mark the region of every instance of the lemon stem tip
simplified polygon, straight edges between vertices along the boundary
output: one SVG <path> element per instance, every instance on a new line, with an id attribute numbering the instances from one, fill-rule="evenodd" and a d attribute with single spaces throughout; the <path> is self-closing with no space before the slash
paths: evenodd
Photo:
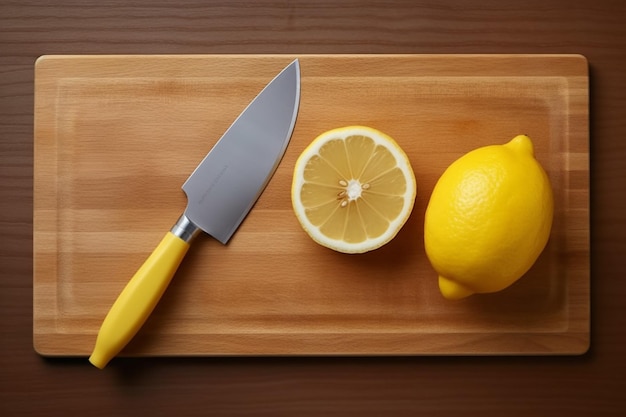
<path id="1" fill-rule="evenodd" d="M 446 299 L 451 300 L 457 300 L 468 297 L 474 293 L 474 292 L 466 287 L 443 276 L 439 276 L 439 288 L 441 293 Z"/>
<path id="2" fill-rule="evenodd" d="M 528 154 L 534 157 L 534 147 L 531 139 L 526 135 L 521 134 L 515 137 L 505 145 L 509 147 L 518 152 L 523 152 Z"/>

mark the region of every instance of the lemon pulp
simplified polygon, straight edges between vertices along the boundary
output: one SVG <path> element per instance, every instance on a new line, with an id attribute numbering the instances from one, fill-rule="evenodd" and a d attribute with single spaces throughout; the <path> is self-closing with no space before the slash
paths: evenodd
<path id="1" fill-rule="evenodd" d="M 394 140 L 380 131 L 364 126 L 350 126 L 326 132 L 319 136 L 305 149 L 296 162 L 292 185 L 292 202 L 294 211 L 304 230 L 319 244 L 341 252 L 350 253 L 363 253 L 380 247 L 392 239 L 408 219 L 414 203 L 416 192 L 415 178 L 407 156 Z"/>

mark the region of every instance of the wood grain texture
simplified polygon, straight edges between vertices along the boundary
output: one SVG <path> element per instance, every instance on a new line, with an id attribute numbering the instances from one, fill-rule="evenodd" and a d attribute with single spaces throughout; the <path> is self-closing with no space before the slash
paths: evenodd
<path id="1" fill-rule="evenodd" d="M 165 1 L 0 0 L 0 233 L 0 333 L 0 414 L 27 416 L 63 416 L 70 412 L 93 416 L 173 415 L 346 416 L 350 415 L 509 416 L 545 415 L 558 416 L 623 416 L 626 410 L 625 315 L 626 282 L 622 279 L 623 257 L 626 252 L 626 201 L 623 190 L 626 179 L 626 119 L 625 27 L 626 3 L 618 0 L 538 0 L 424 1 L 394 0 L 386 2 L 354 0 L 334 1 Z M 32 350 L 32 295 L 33 119 L 34 61 L 41 54 L 276 53 L 577 53 L 586 55 L 590 64 L 591 304 L 591 349 L 586 355 L 574 357 L 411 357 L 120 359 L 104 372 L 97 372 L 82 359 L 42 360 Z"/>
<path id="2" fill-rule="evenodd" d="M 268 187 L 229 244 L 223 247 L 207 239 L 199 243 L 150 321 L 124 353 L 128 355 L 337 354 L 496 354 L 585 353 L 589 344 L 589 276 L 588 91 L 587 62 L 583 56 L 475 55 L 305 55 L 299 56 L 302 74 L 300 111 L 290 146 Z M 34 331 L 36 351 L 49 355 L 89 355 L 104 315 L 134 271 L 186 205 L 180 184 L 246 105 L 294 56 L 269 55 L 183 56 L 45 56 L 37 62 L 35 93 L 34 258 Z M 535 155 L 548 172 L 556 196 L 553 234 L 542 258 L 519 284 L 502 293 L 451 303 L 440 297 L 435 275 L 422 248 L 423 213 L 436 180 L 451 162 L 476 147 L 505 142 L 523 131 L 535 139 Z M 414 167 L 419 189 L 415 210 L 401 234 L 382 250 L 358 256 L 344 256 L 317 246 L 298 226 L 288 198 L 296 156 L 322 131 L 348 124 L 367 124 L 390 134 L 404 149 Z"/>

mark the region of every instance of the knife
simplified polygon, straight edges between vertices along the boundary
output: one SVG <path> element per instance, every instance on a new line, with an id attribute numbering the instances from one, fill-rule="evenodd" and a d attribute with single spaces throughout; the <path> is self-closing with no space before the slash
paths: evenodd
<path id="1" fill-rule="evenodd" d="M 140 329 L 160 299 L 184 257 L 193 239 L 202 231 L 212 236 L 223 244 L 227 243 L 256 201 L 269 181 L 281 160 L 292 135 L 298 111 L 300 95 L 300 62 L 296 59 L 279 73 L 242 112 L 191 174 L 182 187 L 187 197 L 187 206 L 183 214 L 124 288 L 106 316 L 98 333 L 94 349 L 88 361 L 98 368 L 103 369 L 111 359 L 118 354 Z"/>

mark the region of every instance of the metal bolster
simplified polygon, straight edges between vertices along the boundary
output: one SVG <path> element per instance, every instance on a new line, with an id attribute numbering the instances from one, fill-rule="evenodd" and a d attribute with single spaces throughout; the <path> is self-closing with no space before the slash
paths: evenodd
<path id="1" fill-rule="evenodd" d="M 170 229 L 171 233 L 188 243 L 189 243 L 200 233 L 201 229 L 188 219 L 184 213 L 178 220 L 175 225 Z"/>

